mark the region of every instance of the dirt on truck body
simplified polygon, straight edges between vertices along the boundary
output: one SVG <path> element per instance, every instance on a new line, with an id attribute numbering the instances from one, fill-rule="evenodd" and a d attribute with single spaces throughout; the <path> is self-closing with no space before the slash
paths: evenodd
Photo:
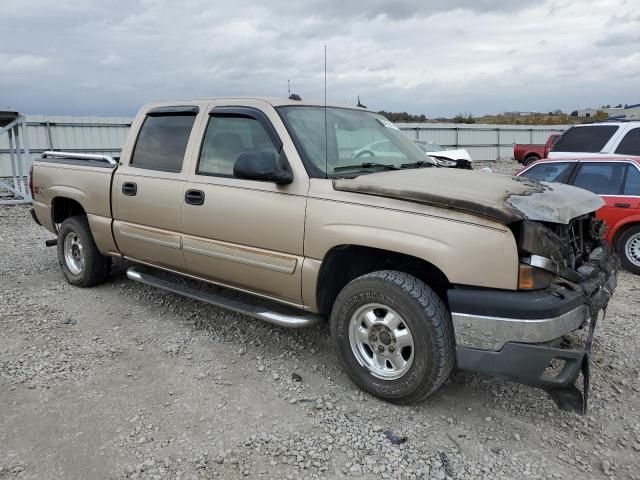
<path id="1" fill-rule="evenodd" d="M 603 204 L 599 197 L 583 190 L 479 172 L 440 168 L 385 118 L 360 108 L 329 107 L 293 100 L 236 98 L 168 102 L 143 106 L 134 122 L 120 158 L 47 152 L 33 167 L 32 182 L 34 219 L 56 235 L 60 265 L 69 283 L 86 288 L 105 280 L 112 257 L 121 257 L 137 264 L 127 270 L 130 279 L 221 306 L 285 327 L 304 327 L 329 319 L 334 347 L 347 373 L 360 387 L 387 400 L 400 403 L 415 402 L 437 390 L 455 367 L 483 372 L 546 389 L 561 408 L 584 411 L 587 395 L 589 353 L 598 313 L 606 307 L 616 285 L 616 262 L 602 240 L 602 230 L 593 213 Z M 363 158 L 353 154 L 376 140 L 387 142 L 390 150 Z M 587 333 L 583 344 L 570 349 L 562 345 L 563 336 L 580 330 Z M 160 270 L 203 281 L 199 289 L 165 278 Z M 240 297 L 204 287 L 210 283 L 245 293 Z M 561 370 L 549 375 L 548 367 L 563 361 Z M 582 392 L 575 385 L 581 371 L 585 382 Z"/>
<path id="2" fill-rule="evenodd" d="M 601 204 L 590 192 L 583 190 L 567 189 L 566 185 L 532 181 L 518 177 L 498 175 L 488 175 L 483 172 L 471 174 L 467 172 L 455 172 L 453 175 L 444 170 L 415 171 L 412 175 L 394 172 L 386 172 L 373 176 L 362 176 L 355 179 L 339 179 L 332 181 L 335 189 L 410 201 L 487 217 L 507 225 L 517 221 L 526 219 L 535 221 L 567 224 L 575 217 L 599 208 Z"/>

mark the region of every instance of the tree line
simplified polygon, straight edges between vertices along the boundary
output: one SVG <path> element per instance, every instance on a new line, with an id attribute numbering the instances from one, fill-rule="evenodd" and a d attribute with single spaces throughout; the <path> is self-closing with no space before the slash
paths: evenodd
<path id="1" fill-rule="evenodd" d="M 504 114 L 486 115 L 475 117 L 469 113 L 461 113 L 449 118 L 444 117 L 430 118 L 423 114 L 419 115 L 415 115 L 404 112 L 390 112 L 382 110 L 377 112 L 382 115 L 390 121 L 396 123 L 412 123 L 435 122 L 463 124 L 472 124 L 476 123 L 489 124 L 511 124 L 534 125 L 557 125 L 607 120 L 608 116 L 605 112 L 599 111 L 588 118 L 579 118 L 577 109 L 569 114 L 567 114 L 558 109 L 547 113 L 532 113 L 525 115 Z"/>

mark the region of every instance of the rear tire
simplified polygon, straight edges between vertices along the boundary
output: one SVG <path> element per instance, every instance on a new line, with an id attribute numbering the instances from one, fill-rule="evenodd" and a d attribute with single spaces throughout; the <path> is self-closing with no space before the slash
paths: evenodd
<path id="1" fill-rule="evenodd" d="M 93 238 L 88 221 L 86 216 L 75 216 L 67 218 L 63 221 L 58 231 L 57 253 L 60 265 L 63 273 L 70 284 L 80 287 L 90 287 L 102 283 L 109 274 L 111 259 L 101 254 L 98 249 Z"/>
<path id="2" fill-rule="evenodd" d="M 616 242 L 616 250 L 625 269 L 637 275 L 640 275 L 640 224 L 626 229 L 619 237 Z"/>
<path id="3" fill-rule="evenodd" d="M 334 347 L 347 372 L 354 382 L 366 391 L 393 403 L 412 403 L 426 398 L 444 383 L 453 369 L 455 357 L 455 344 L 450 314 L 444 303 L 434 291 L 418 278 L 402 272 L 386 270 L 363 275 L 349 283 L 336 298 L 330 318 L 331 332 Z"/>
<path id="4" fill-rule="evenodd" d="M 536 156 L 532 155 L 533 156 L 527 156 L 529 157 L 525 158 L 524 163 L 523 161 L 524 166 L 528 166 L 537 161 L 541 159 L 540 158 Z"/>

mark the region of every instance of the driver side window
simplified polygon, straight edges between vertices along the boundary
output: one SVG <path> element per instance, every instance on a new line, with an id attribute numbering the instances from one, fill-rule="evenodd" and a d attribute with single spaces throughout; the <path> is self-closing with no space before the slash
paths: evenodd
<path id="1" fill-rule="evenodd" d="M 270 152 L 277 156 L 279 155 L 278 150 L 263 126 L 258 120 L 250 117 L 238 115 L 212 115 L 207 126 L 201 150 L 196 173 L 202 175 L 233 177 L 233 171 L 234 165 L 239 155 L 245 152 Z"/>

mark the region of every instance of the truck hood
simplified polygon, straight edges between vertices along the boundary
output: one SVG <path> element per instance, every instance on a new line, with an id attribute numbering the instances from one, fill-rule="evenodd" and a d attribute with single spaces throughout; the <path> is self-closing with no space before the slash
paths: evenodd
<path id="1" fill-rule="evenodd" d="M 427 168 L 392 171 L 364 175 L 350 179 L 335 179 L 332 184 L 335 190 L 359 193 L 397 199 L 475 214 L 496 220 L 506 225 L 519 220 L 527 219 L 537 221 L 566 224 L 572 219 L 581 215 L 595 211 L 603 205 L 602 198 L 588 191 L 559 183 L 539 182 L 527 178 L 473 171 L 431 167 Z"/>

